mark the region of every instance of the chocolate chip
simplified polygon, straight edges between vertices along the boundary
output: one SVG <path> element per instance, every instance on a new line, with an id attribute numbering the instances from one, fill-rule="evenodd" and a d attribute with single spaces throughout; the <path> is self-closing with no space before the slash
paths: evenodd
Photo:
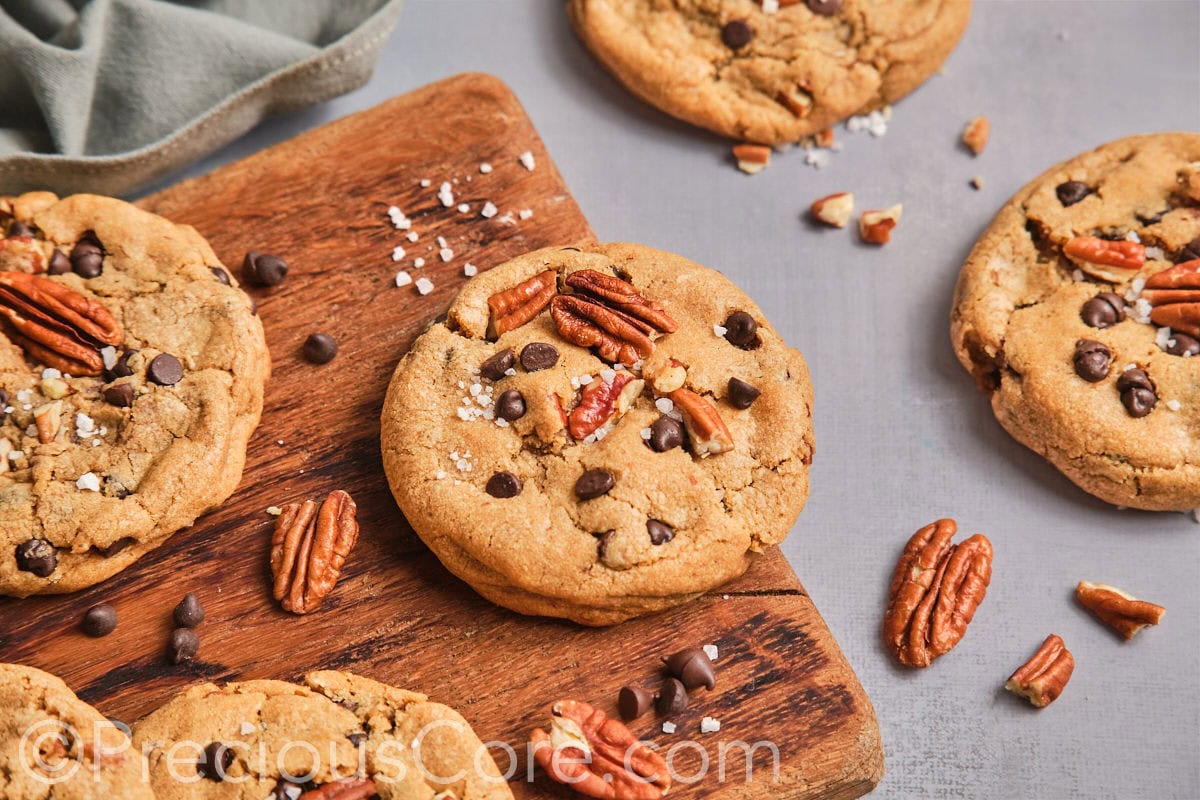
<path id="1" fill-rule="evenodd" d="M 1063 183 L 1057 186 L 1055 190 L 1060 203 L 1065 207 L 1073 206 L 1094 191 L 1086 184 L 1080 181 L 1071 180 Z"/>
<path id="2" fill-rule="evenodd" d="M 1200 259 L 1200 236 L 1192 241 L 1181 249 L 1179 253 L 1178 260 L 1180 263 L 1193 260 Z"/>
<path id="3" fill-rule="evenodd" d="M 188 592 L 174 609 L 173 616 L 177 626 L 183 628 L 196 628 L 205 618 L 205 610 L 194 593 Z"/>
<path id="4" fill-rule="evenodd" d="M 105 547 L 93 545 L 90 549 L 102 557 L 107 558 L 113 557 L 126 549 L 136 541 L 133 537 L 122 537 Z M 127 497 L 129 493 L 122 485 L 113 494 L 119 498 Z M 109 481 L 106 477 L 106 486 Z"/>
<path id="5" fill-rule="evenodd" d="M 650 437 L 648 441 L 649 446 L 656 452 L 664 452 L 679 446 L 683 443 L 684 429 L 681 422 L 671 417 L 662 416 L 650 426 Z"/>
<path id="6" fill-rule="evenodd" d="M 735 408 L 743 410 L 748 409 L 761 394 L 760 390 L 743 380 L 734 377 L 729 379 L 728 386 L 728 400 Z"/>
<path id="7" fill-rule="evenodd" d="M 224 269 L 217 267 L 210 267 L 210 271 L 220 283 L 227 286 L 231 285 L 231 279 L 228 273 Z"/>
<path id="8" fill-rule="evenodd" d="M 501 471 L 493 474 L 487 483 L 485 489 L 488 494 L 499 499 L 505 499 L 514 497 L 520 494 L 522 490 L 522 481 L 511 472 Z"/>
<path id="9" fill-rule="evenodd" d="M 168 353 L 162 353 L 154 358 L 150 363 L 147 369 L 147 379 L 156 384 L 163 386 L 169 386 L 177 383 L 183 378 L 183 368 L 181 362 L 174 356 Z"/>
<path id="10" fill-rule="evenodd" d="M 480 368 L 481 375 L 489 380 L 496 381 L 504 377 L 509 369 L 513 369 L 516 359 L 512 348 L 506 348 L 484 361 Z"/>
<path id="11" fill-rule="evenodd" d="M 233 763 L 235 754 L 231 748 L 219 742 L 212 742 L 204 748 L 203 754 L 197 764 L 197 773 L 203 777 L 216 782 L 221 782 L 226 780 L 229 769 Z"/>
<path id="12" fill-rule="evenodd" d="M 1081 339 L 1076 342 L 1073 360 L 1076 374 L 1086 381 L 1095 383 L 1104 379 L 1110 373 L 1111 351 L 1102 343 L 1093 340 Z"/>
<path id="13" fill-rule="evenodd" d="M 96 278 L 102 273 L 104 249 L 92 231 L 88 231 L 73 247 L 69 259 L 74 272 L 85 278 Z"/>
<path id="14" fill-rule="evenodd" d="M 130 349 L 123 352 L 117 359 L 113 367 L 105 370 L 105 376 L 110 380 L 123 377 L 128 377 L 133 375 L 133 371 L 129 364 L 131 357 L 139 352 L 137 349 Z"/>
<path id="15" fill-rule="evenodd" d="M 9 226 L 7 234 L 8 237 L 23 237 L 30 238 L 34 237 L 36 233 L 36 229 L 26 223 L 19 220 L 13 220 Z"/>
<path id="16" fill-rule="evenodd" d="M 559 356 L 557 349 L 550 344 L 539 342 L 533 342 L 525 346 L 520 353 L 520 361 L 523 368 L 529 372 L 535 372 L 551 368 L 557 363 Z"/>
<path id="17" fill-rule="evenodd" d="M 1120 394 L 1122 402 L 1131 416 L 1137 418 L 1145 417 L 1153 410 L 1157 403 L 1157 397 L 1154 385 L 1145 370 L 1138 368 L 1133 368 L 1123 372 L 1117 381 L 1116 387 Z"/>
<path id="18" fill-rule="evenodd" d="M 168 658 L 173 665 L 191 661 L 197 655 L 200 644 L 199 638 L 193 630 L 186 628 L 176 628 L 171 635 L 168 647 Z"/>
<path id="19" fill-rule="evenodd" d="M 722 28 L 720 34 L 723 43 L 728 47 L 735 50 L 745 47 L 753 39 L 754 31 L 745 19 L 735 19 L 726 23 Z"/>
<path id="20" fill-rule="evenodd" d="M 338 344 L 335 338 L 327 334 L 318 332 L 310 334 L 305 341 L 302 350 L 305 359 L 311 363 L 318 364 L 326 364 L 336 356 L 338 351 Z"/>
<path id="21" fill-rule="evenodd" d="M 89 636 L 97 638 L 107 636 L 118 626 L 118 616 L 114 607 L 108 604 L 97 604 L 88 609 L 83 618 L 81 626 L 84 633 Z"/>
<path id="22" fill-rule="evenodd" d="M 119 407 L 129 407 L 133 404 L 134 398 L 134 390 L 132 385 L 128 383 L 122 383 L 120 384 L 115 384 L 103 390 L 102 394 L 105 401 L 112 405 Z"/>
<path id="23" fill-rule="evenodd" d="M 275 286 L 281 283 L 288 273 L 288 266 L 284 260 L 276 256 L 252 251 L 248 251 L 245 256 L 243 264 L 243 278 L 253 286 L 268 287 Z"/>
<path id="24" fill-rule="evenodd" d="M 362 746 L 368 738 L 367 734 L 363 732 L 354 732 L 346 736 L 353 746 L 357 748 Z"/>
<path id="25" fill-rule="evenodd" d="M 1109 327 L 1125 319 L 1125 300 L 1112 292 L 1102 292 L 1084 303 L 1081 312 L 1081 319 L 1089 326 L 1101 329 Z"/>
<path id="26" fill-rule="evenodd" d="M 49 275 L 60 275 L 71 271 L 71 263 L 69 257 L 56 247 L 53 251 L 48 264 L 47 271 Z"/>
<path id="27" fill-rule="evenodd" d="M 653 706 L 655 699 L 653 692 L 637 687 L 627 686 L 620 689 L 618 696 L 618 708 L 621 715 L 625 720 L 633 720 L 642 716 Z"/>
<path id="28" fill-rule="evenodd" d="M 831 16 L 837 13 L 843 7 L 843 0 L 806 0 L 806 4 L 812 13 L 824 16 Z"/>
<path id="29" fill-rule="evenodd" d="M 510 389 L 502 392 L 495 404 L 495 413 L 497 417 L 511 422 L 524 416 L 526 412 L 526 404 L 523 396 L 519 391 Z"/>
<path id="30" fill-rule="evenodd" d="M 589 500 L 607 494 L 613 487 L 615 483 L 613 475 L 605 469 L 592 469 L 583 473 L 577 480 L 574 487 L 575 494 L 581 500 Z"/>
<path id="31" fill-rule="evenodd" d="M 667 671 L 681 681 L 688 690 L 693 690 L 702 686 L 711 691 L 716 683 L 712 662 L 702 648 L 689 648 L 675 653 L 667 658 L 663 659 Z"/>
<path id="32" fill-rule="evenodd" d="M 602 561 L 605 559 L 608 547 L 611 541 L 615 536 L 615 530 L 611 530 L 592 534 L 597 538 L 597 552 L 598 558 Z"/>
<path id="33" fill-rule="evenodd" d="M 18 570 L 29 572 L 40 578 L 49 577 L 56 569 L 58 564 L 56 548 L 47 540 L 40 538 L 31 538 L 16 547 L 15 554 Z"/>
<path id="34" fill-rule="evenodd" d="M 651 544 L 656 546 L 664 544 L 672 540 L 675 535 L 674 529 L 659 520 L 649 519 L 646 526 L 650 538 Z"/>
<path id="35" fill-rule="evenodd" d="M 1189 335 L 1172 331 L 1166 352 L 1172 355 L 1190 357 L 1200 355 L 1200 341 Z"/>
<path id="36" fill-rule="evenodd" d="M 669 716 L 677 714 L 685 710 L 688 706 L 689 700 L 687 690 L 681 681 L 674 677 L 665 679 L 656 699 L 656 709 L 660 715 Z"/>
<path id="37" fill-rule="evenodd" d="M 723 325 L 726 331 L 724 335 L 728 342 L 741 349 L 748 350 L 756 348 L 760 342 L 757 333 L 757 323 L 749 313 L 742 311 L 737 311 L 729 315 Z"/>
<path id="38" fill-rule="evenodd" d="M 8 394 L 6 390 L 0 387 L 0 408 L 4 407 L 8 405 Z"/>

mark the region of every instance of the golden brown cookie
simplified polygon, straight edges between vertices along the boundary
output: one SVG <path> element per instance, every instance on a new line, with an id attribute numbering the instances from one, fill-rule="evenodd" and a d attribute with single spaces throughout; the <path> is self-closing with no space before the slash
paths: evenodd
<path id="1" fill-rule="evenodd" d="M 227 498 L 239 482 L 248 439 L 259 420 L 270 364 L 261 325 L 249 301 L 206 243 L 191 227 L 177 225 L 114 199 L 79 194 L 62 200 L 48 193 L 0 199 L 0 507 L 0 593 L 19 596 L 75 591 L 110 577 Z"/>
<path id="2" fill-rule="evenodd" d="M 382 414 L 383 460 L 393 494 L 415 530 L 449 569 L 490 600 L 523 613 L 563 617 L 593 625 L 609 624 L 683 603 L 743 573 L 755 553 L 784 539 L 806 501 L 813 446 L 811 385 L 801 353 L 787 347 L 753 302 L 719 273 L 672 254 L 633 244 L 591 244 L 575 248 L 549 248 L 518 257 L 468 282 L 446 316 L 420 337 L 394 373 Z"/>
<path id="3" fill-rule="evenodd" d="M 1184 510 L 1200 508 L 1200 134 L 1168 133 L 1126 138 L 1105 145 L 1051 168 L 1015 195 L 998 214 L 966 260 L 957 285 L 951 323 L 952 340 L 960 361 L 989 393 L 996 417 L 1015 438 L 1044 456 L 1083 489 L 1110 503 L 1150 510 Z"/>
<path id="4" fill-rule="evenodd" d="M 669 114 L 726 136 L 766 144 L 793 143 L 847 118 L 892 103 L 916 88 L 940 66 L 964 32 L 971 11 L 968 0 L 669 0 L 568 0 L 568 10 L 577 34 L 597 58 L 634 94 Z"/>

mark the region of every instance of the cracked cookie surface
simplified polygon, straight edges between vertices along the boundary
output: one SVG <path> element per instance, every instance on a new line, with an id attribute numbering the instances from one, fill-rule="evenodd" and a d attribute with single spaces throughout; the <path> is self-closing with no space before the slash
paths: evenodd
<path id="1" fill-rule="evenodd" d="M 576 32 L 595 56 L 634 94 L 671 115 L 726 136 L 766 144 L 796 142 L 852 115 L 865 113 L 895 101 L 912 91 L 940 66 L 964 32 L 970 13 L 970 0 L 849 0 L 838 2 L 781 2 L 778 11 L 767 14 L 758 0 L 568 0 L 568 10 Z"/>
<path id="2" fill-rule="evenodd" d="M 4 401 L 0 426 L 0 593 L 19 596 L 76 591 L 113 575 L 226 499 L 240 480 L 247 442 L 259 419 L 270 364 L 261 325 L 250 302 L 207 244 L 192 228 L 175 224 L 115 199 L 86 195 L 58 199 L 47 192 L 0 199 L 0 310 L 5 315 L 0 338 L 0 384 Z M 46 292 L 57 293 L 104 321 L 104 340 L 83 334 L 59 307 L 47 307 Z"/>
<path id="3" fill-rule="evenodd" d="M 958 358 L 990 394 L 995 416 L 1012 436 L 1045 457 L 1084 490 L 1112 504 L 1150 510 L 1188 510 L 1200 507 L 1200 261 L 1200 136 L 1187 132 L 1128 137 L 1105 145 L 1051 168 L 1024 188 L 1003 207 L 970 254 L 959 277 L 951 320 L 952 339 Z"/>
<path id="4" fill-rule="evenodd" d="M 594 244 L 536 251 L 502 264 L 468 282 L 445 318 L 419 337 L 394 373 L 382 414 L 382 457 L 392 491 L 411 525 L 442 562 L 486 598 L 522 613 L 562 617 L 593 625 L 609 624 L 683 603 L 743 573 L 753 554 L 784 539 L 806 501 L 813 448 L 811 384 L 803 357 L 785 344 L 749 298 L 719 273 L 676 255 L 633 244 Z M 558 298 L 587 298 L 582 288 L 622 278 L 648 305 L 625 304 L 675 331 L 657 336 L 651 353 L 624 365 L 563 337 L 554 318 L 564 309 L 555 302 L 520 326 L 490 337 L 489 299 L 547 273 Z M 577 425 L 594 399 L 612 387 L 632 389 L 597 431 Z M 532 371 L 521 356 L 529 344 L 549 345 L 558 353 L 551 367 Z M 488 361 L 510 351 L 512 364 L 488 380 Z M 703 425 L 721 427 L 723 423 L 733 447 L 725 450 L 721 433 L 705 440 Z M 707 420 L 690 420 L 670 397 L 691 403 Z M 523 414 L 497 414 L 518 393 Z"/>

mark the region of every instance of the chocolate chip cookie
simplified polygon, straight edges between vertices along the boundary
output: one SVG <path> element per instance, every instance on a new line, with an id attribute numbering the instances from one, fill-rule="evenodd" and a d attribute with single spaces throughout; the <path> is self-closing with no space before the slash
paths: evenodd
<path id="1" fill-rule="evenodd" d="M 133 743 L 147 755 L 153 788 L 159 800 L 194 798 L 300 799 L 327 786 L 338 785 L 338 794 L 322 793 L 313 797 L 449 800 L 511 800 L 512 794 L 490 754 L 462 716 L 449 707 L 429 701 L 424 695 L 398 689 L 348 672 L 322 671 L 308 673 L 300 685 L 274 680 L 254 680 L 218 686 L 208 683 L 191 687 L 134 725 Z"/>
<path id="2" fill-rule="evenodd" d="M 40 670 L 16 664 L 0 664 L 0 797 L 27 800 L 73 800 L 87 798 L 123 798 L 129 800 L 154 800 L 154 795 L 144 776 L 147 762 L 132 745 L 126 733 L 88 704 L 78 699 L 62 680 Z"/>
<path id="3" fill-rule="evenodd" d="M 1150 510 L 1189 510 L 1200 505 L 1200 134 L 1167 133 L 1124 138 L 1055 166 L 1030 183 L 1004 206 L 971 252 L 958 280 L 951 323 L 952 340 L 960 361 L 989 393 L 996 418 L 1016 439 L 1047 458 L 1082 489 L 1110 503 Z"/>
<path id="4" fill-rule="evenodd" d="M 247 441 L 259 419 L 270 364 L 261 325 L 250 302 L 204 240 L 190 227 L 180 226 L 114 199 L 79 194 L 62 200 L 47 192 L 0 198 L 0 594 L 22 596 L 73 591 L 97 583 L 124 568 L 228 497 L 240 479 Z"/>
<path id="5" fill-rule="evenodd" d="M 801 353 L 787 347 L 753 302 L 719 273 L 678 256 L 631 243 L 543 249 L 502 264 L 468 282 L 445 317 L 419 338 L 394 373 L 382 414 L 383 459 L 392 492 L 414 529 L 449 569 L 490 600 L 523 613 L 568 618 L 600 626 L 680 604 L 743 573 L 753 554 L 784 539 L 807 499 L 813 445 L 810 379 Z"/>
<path id="6" fill-rule="evenodd" d="M 912 91 L 940 66 L 962 35 L 970 14 L 970 0 L 705 0 L 568 0 L 568 9 L 577 34 L 598 59 L 634 94 L 673 116 L 729 137 L 767 144 L 795 142 L 852 115 L 864 113 L 893 102 Z"/>

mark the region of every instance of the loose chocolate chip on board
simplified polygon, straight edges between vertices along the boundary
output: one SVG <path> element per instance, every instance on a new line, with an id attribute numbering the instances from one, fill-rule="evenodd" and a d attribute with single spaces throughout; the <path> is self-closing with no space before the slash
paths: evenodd
<path id="1" fill-rule="evenodd" d="M 196 628 L 205 618 L 205 610 L 194 593 L 188 592 L 174 609 L 173 616 L 177 626 L 184 628 Z"/>
<path id="2" fill-rule="evenodd" d="M 113 406 L 122 407 L 127 407 L 132 406 L 134 399 L 134 390 L 132 385 L 128 383 L 121 383 L 109 387 L 103 390 L 102 394 L 105 401 Z"/>
<path id="3" fill-rule="evenodd" d="M 213 742 L 205 747 L 201 757 L 197 763 L 197 773 L 203 777 L 215 782 L 223 782 L 227 777 L 228 771 L 233 763 L 235 755 L 233 750 L 220 742 Z"/>
<path id="4" fill-rule="evenodd" d="M 22 237 L 31 238 L 36 235 L 36 230 L 31 226 L 19 220 L 13 220 L 9 226 L 7 234 L 8 237 Z"/>
<path id="5" fill-rule="evenodd" d="M 753 38 L 754 31 L 745 19 L 734 19 L 726 23 L 721 30 L 721 40 L 728 48 L 736 50 L 747 46 Z"/>
<path id="6" fill-rule="evenodd" d="M 673 539 L 675 535 L 674 529 L 659 520 L 651 519 L 647 521 L 647 531 L 652 545 L 656 546 L 665 544 Z"/>
<path id="7" fill-rule="evenodd" d="M 481 365 L 480 370 L 481 375 L 489 380 L 496 381 L 504 377 L 509 369 L 513 369 L 516 359 L 512 348 L 507 348 L 490 357 Z"/>
<path id="8" fill-rule="evenodd" d="M 40 578 L 49 577 L 57 567 L 57 552 L 55 547 L 47 540 L 40 538 L 31 538 L 16 547 L 15 553 L 18 570 L 29 572 Z"/>
<path id="9" fill-rule="evenodd" d="M 615 484 L 614 476 L 606 470 L 600 469 L 592 469 L 583 473 L 577 480 L 574 487 L 575 494 L 581 500 L 588 500 L 607 494 Z"/>
<path id="10" fill-rule="evenodd" d="M 500 471 L 492 475 L 487 482 L 485 489 L 488 494 L 499 499 L 505 499 L 514 497 L 520 494 L 522 489 L 522 482 L 512 472 Z"/>
<path id="11" fill-rule="evenodd" d="M 56 248 L 53 251 L 48 264 L 47 272 L 51 275 L 60 275 L 71 271 L 71 261 L 62 251 Z"/>
<path id="12" fill-rule="evenodd" d="M 253 286 L 270 287 L 280 284 L 285 278 L 288 272 L 288 266 L 284 260 L 276 256 L 255 251 L 250 251 L 245 254 L 243 265 L 243 278 Z"/>
<path id="13" fill-rule="evenodd" d="M 231 285 L 231 279 L 228 273 L 224 269 L 217 267 L 210 267 L 210 270 L 216 279 L 223 285 Z"/>
<path id="14" fill-rule="evenodd" d="M 674 677 L 665 679 L 659 692 L 656 702 L 656 708 L 659 714 L 666 716 L 674 715 L 683 711 L 688 707 L 689 701 L 687 690 L 681 681 Z"/>
<path id="15" fill-rule="evenodd" d="M 181 362 L 174 356 L 168 353 L 162 353 L 154 358 L 150 363 L 147 369 L 147 377 L 151 382 L 163 386 L 169 386 L 177 383 L 183 378 L 183 368 Z"/>
<path id="16" fill-rule="evenodd" d="M 107 636 L 118 626 L 118 616 L 114 607 L 108 604 L 97 604 L 88 609 L 84 616 L 81 626 L 84 633 L 89 636 L 97 638 Z"/>
<path id="17" fill-rule="evenodd" d="M 519 391 L 510 389 L 502 392 L 495 404 L 495 413 L 497 417 L 511 422 L 524 416 L 526 412 L 526 404 L 523 396 Z"/>
<path id="18" fill-rule="evenodd" d="M 520 353 L 520 361 L 523 368 L 530 373 L 551 368 L 557 363 L 559 356 L 557 349 L 550 344 L 539 342 L 533 342 L 525 346 Z"/>
<path id="19" fill-rule="evenodd" d="M 1146 416 L 1153 410 L 1157 403 L 1157 397 L 1154 385 L 1145 370 L 1137 367 L 1123 372 L 1117 381 L 1116 387 L 1120 394 L 1121 400 L 1131 417 L 1140 418 Z"/>
<path id="20" fill-rule="evenodd" d="M 648 441 L 649 446 L 656 452 L 664 452 L 679 446 L 683 443 L 684 429 L 681 422 L 671 417 L 662 416 L 650 426 L 650 437 Z"/>
<path id="21" fill-rule="evenodd" d="M 176 665 L 193 660 L 198 653 L 200 643 L 199 638 L 193 630 L 186 628 L 177 628 L 172 632 L 168 646 L 168 657 L 171 663 Z"/>
<path id="22" fill-rule="evenodd" d="M 326 364 L 336 356 L 338 351 L 338 344 L 335 338 L 327 334 L 318 332 L 310 334 L 303 345 L 302 351 L 306 360 L 314 364 Z"/>
<path id="23" fill-rule="evenodd" d="M 1098 329 L 1108 328 L 1125 319 L 1125 303 L 1124 299 L 1112 292 L 1103 292 L 1086 301 L 1081 310 L 1081 317 L 1085 324 Z"/>
<path id="24" fill-rule="evenodd" d="M 757 323 L 749 313 L 742 311 L 736 311 L 729 315 L 723 325 L 725 329 L 725 338 L 732 344 L 740 349 L 747 350 L 753 349 L 758 346 L 759 340 L 757 334 Z"/>
<path id="25" fill-rule="evenodd" d="M 663 660 L 666 670 L 681 681 L 689 691 L 701 687 L 711 690 L 715 687 L 716 681 L 712 662 L 702 648 L 689 648 L 677 652 Z"/>
<path id="26" fill-rule="evenodd" d="M 1179 254 L 1178 261 L 1180 263 L 1196 259 L 1200 259 L 1200 236 L 1182 248 Z"/>
<path id="27" fill-rule="evenodd" d="M 84 278 L 96 278 L 102 273 L 104 249 L 92 231 L 88 231 L 74 246 L 70 255 L 70 261 L 74 272 Z"/>
<path id="28" fill-rule="evenodd" d="M 811 11 L 815 14 L 823 16 L 831 16 L 840 11 L 843 5 L 843 0 L 806 0 L 806 4 Z"/>
<path id="29" fill-rule="evenodd" d="M 1055 190 L 1060 203 L 1065 207 L 1069 207 L 1079 202 L 1094 191 L 1088 185 L 1080 181 L 1071 180 L 1063 183 L 1057 186 Z"/>
<path id="30" fill-rule="evenodd" d="M 1173 331 L 1169 340 L 1166 352 L 1172 355 L 1187 357 L 1192 357 L 1200 355 L 1200 341 L 1189 335 L 1176 332 Z"/>
<path id="31" fill-rule="evenodd" d="M 1110 373 L 1111 351 L 1102 343 L 1092 340 L 1081 339 L 1076 342 L 1074 357 L 1074 366 L 1076 374 L 1086 381 L 1094 383 L 1102 380 Z"/>
<path id="32" fill-rule="evenodd" d="M 629 721 L 643 716 L 653 706 L 655 698 L 653 693 L 648 690 L 637 687 L 626 686 L 620 689 L 618 696 L 618 709 L 623 719 Z"/>
<path id="33" fill-rule="evenodd" d="M 728 399 L 731 405 L 740 410 L 748 409 L 761 394 L 760 390 L 749 383 L 733 376 L 728 382 Z"/>

